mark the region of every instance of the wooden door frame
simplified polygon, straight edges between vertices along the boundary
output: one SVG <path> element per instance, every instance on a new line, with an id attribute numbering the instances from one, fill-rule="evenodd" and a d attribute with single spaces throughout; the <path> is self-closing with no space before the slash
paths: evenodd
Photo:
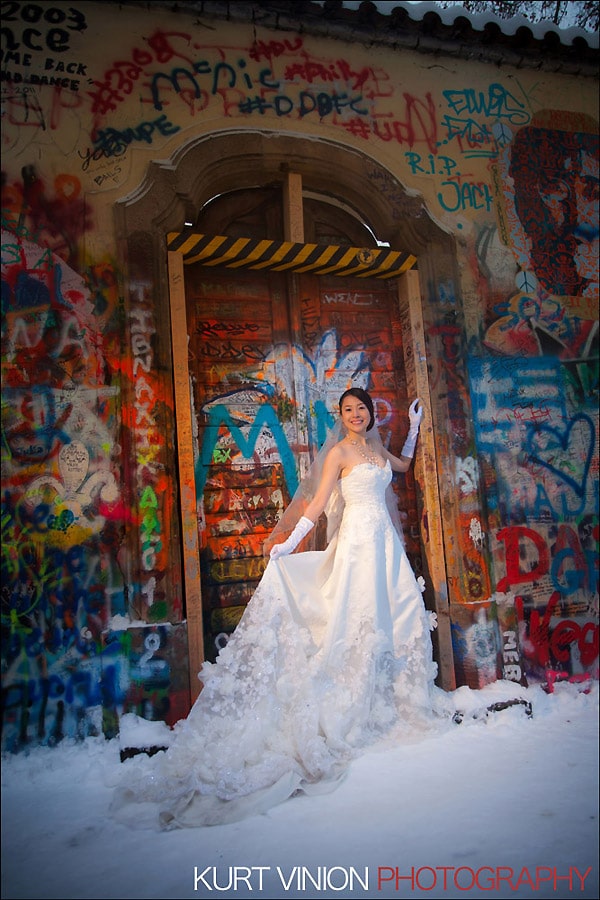
<path id="1" fill-rule="evenodd" d="M 447 583 L 447 574 L 444 549 L 442 510 L 440 500 L 434 429 L 431 413 L 431 401 L 424 329 L 422 294 L 418 269 L 411 269 L 398 277 L 398 295 L 402 329 L 405 372 L 409 397 L 419 397 L 423 402 L 424 414 L 415 451 L 414 472 L 421 500 L 420 519 L 420 534 L 429 585 L 427 586 L 437 617 L 436 639 L 438 651 L 439 685 L 447 691 L 456 689 Z"/>
<path id="2" fill-rule="evenodd" d="M 409 394 L 423 399 L 425 412 L 415 456 L 415 476 L 421 497 L 420 524 L 421 542 L 433 594 L 433 603 L 438 620 L 437 639 L 438 647 L 439 685 L 446 690 L 453 690 L 456 686 L 454 671 L 442 526 L 433 425 L 430 412 L 429 376 L 426 357 L 421 287 L 417 270 L 411 269 L 398 277 L 398 298 L 402 324 L 405 369 Z M 195 701 L 201 690 L 198 674 L 204 661 L 203 618 L 195 466 L 192 421 L 193 414 L 188 355 L 188 340 L 183 252 L 170 249 L 167 253 L 176 428 L 176 447 L 179 483 L 179 499 L 182 534 L 183 571 L 188 639 L 189 679 L 191 702 Z"/>
<path id="3" fill-rule="evenodd" d="M 201 690 L 198 674 L 204 660 L 203 616 L 200 565 L 200 543 L 199 538 L 192 422 L 193 413 L 190 383 L 184 266 L 184 258 L 181 252 L 168 251 L 167 256 L 171 329 L 176 433 L 176 445 L 182 541 L 184 590 L 187 626 L 190 698 L 193 705 Z"/>

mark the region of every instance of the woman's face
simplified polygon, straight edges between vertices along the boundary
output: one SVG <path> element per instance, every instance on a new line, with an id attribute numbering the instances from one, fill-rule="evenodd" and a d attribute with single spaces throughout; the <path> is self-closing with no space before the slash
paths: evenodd
<path id="1" fill-rule="evenodd" d="M 341 407 L 341 413 L 342 423 L 346 430 L 349 436 L 366 436 L 366 432 L 371 420 L 370 412 L 367 406 L 357 397 L 350 395 L 343 399 Z"/>

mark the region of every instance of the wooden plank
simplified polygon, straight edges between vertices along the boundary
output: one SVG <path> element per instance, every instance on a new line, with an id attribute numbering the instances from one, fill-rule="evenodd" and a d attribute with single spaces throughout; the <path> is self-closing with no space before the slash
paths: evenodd
<path id="1" fill-rule="evenodd" d="M 419 397 L 423 400 L 424 412 L 415 454 L 415 477 L 424 504 L 421 513 L 421 533 L 426 559 L 428 575 L 432 582 L 434 601 L 438 620 L 437 637 L 439 656 L 439 683 L 444 690 L 454 690 L 456 686 L 452 645 L 442 524 L 441 508 L 438 487 L 438 477 L 433 424 L 430 413 L 431 405 L 419 276 L 417 270 L 410 270 L 401 276 L 398 284 L 407 384 L 410 397 Z"/>
<path id="2" fill-rule="evenodd" d="M 296 243 L 304 243 L 304 229 L 302 187 L 302 177 L 299 173 L 286 172 L 283 185 L 284 229 L 284 240 Z"/>
<path id="3" fill-rule="evenodd" d="M 168 252 L 168 267 L 176 424 L 180 506 L 183 546 L 184 580 L 188 642 L 189 678 L 191 702 L 195 701 L 200 692 L 201 684 L 197 677 L 204 659 L 203 623 L 196 492 L 195 485 L 193 442 L 191 415 L 192 411 L 188 363 L 188 340 L 186 318 L 184 272 L 183 255 L 176 252 Z"/>

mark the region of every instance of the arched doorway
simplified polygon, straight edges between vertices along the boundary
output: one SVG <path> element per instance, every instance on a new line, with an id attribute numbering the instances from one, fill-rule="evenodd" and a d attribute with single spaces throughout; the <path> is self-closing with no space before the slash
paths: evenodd
<path id="1" fill-rule="evenodd" d="M 392 446 L 398 446 L 409 399 L 417 393 L 429 399 L 419 275 L 408 270 L 404 279 L 374 280 L 361 266 L 323 267 L 262 265 L 266 257 L 252 257 L 254 271 L 239 250 L 240 242 L 277 244 L 287 237 L 304 253 L 311 243 L 341 254 L 351 245 L 367 258 L 384 252 L 375 237 L 394 248 L 407 243 L 417 252 L 447 244 L 446 237 L 434 226 L 417 197 L 409 197 L 387 171 L 348 148 L 284 137 L 237 133 L 198 142 L 167 168 L 153 164 L 147 185 L 124 215 L 133 251 L 143 220 L 145 237 L 169 234 L 169 293 L 175 387 L 186 600 L 193 694 L 205 631 L 209 659 L 236 623 L 262 570 L 261 543 L 327 429 L 334 398 L 340 397 L 339 376 L 355 375 L 377 394 Z M 447 588 L 431 422 L 423 435 L 415 469 L 417 484 L 403 485 L 403 507 L 414 511 L 407 525 L 413 566 L 428 575 L 430 608 L 447 610 Z M 209 256 L 184 266 L 185 240 L 199 236 L 212 245 L 215 237 L 230 239 L 227 257 Z M 453 678 L 448 614 L 440 616 L 437 652 L 443 686 L 452 687 Z"/>

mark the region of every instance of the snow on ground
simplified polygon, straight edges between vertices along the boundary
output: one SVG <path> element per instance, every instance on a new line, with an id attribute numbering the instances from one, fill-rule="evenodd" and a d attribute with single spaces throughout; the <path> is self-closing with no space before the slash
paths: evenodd
<path id="1" fill-rule="evenodd" d="M 131 829 L 114 821 L 108 813 L 114 781 L 132 761 L 120 762 L 120 740 L 89 739 L 82 743 L 65 742 L 55 748 L 39 748 L 2 759 L 2 892 L 3 900 L 117 898 L 258 898 L 262 900 L 333 898 L 537 898 L 598 897 L 598 684 L 586 695 L 579 686 L 559 682 L 550 695 L 538 687 L 522 689 L 512 684 L 512 694 L 532 703 L 532 717 L 521 704 L 474 719 L 472 713 L 506 697 L 506 681 L 477 691 L 458 690 L 455 700 L 467 712 L 462 722 L 449 730 L 390 746 L 383 741 L 352 763 L 347 777 L 332 794 L 295 797 L 265 814 L 233 824 L 209 828 L 168 831 Z M 140 744 L 153 738 L 138 721 Z"/>

